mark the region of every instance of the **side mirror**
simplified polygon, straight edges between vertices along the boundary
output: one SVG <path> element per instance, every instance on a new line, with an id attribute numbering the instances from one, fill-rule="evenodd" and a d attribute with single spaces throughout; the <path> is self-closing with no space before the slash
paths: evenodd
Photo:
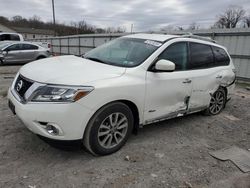
<path id="1" fill-rule="evenodd" d="M 8 54 L 9 50 L 5 49 L 6 50 L 2 50 L 2 54 L 4 55 Z"/>
<path id="2" fill-rule="evenodd" d="M 172 62 L 168 60 L 166 60 L 162 59 L 158 61 L 155 65 L 155 70 L 165 72 L 171 72 L 175 70 L 175 64 Z"/>

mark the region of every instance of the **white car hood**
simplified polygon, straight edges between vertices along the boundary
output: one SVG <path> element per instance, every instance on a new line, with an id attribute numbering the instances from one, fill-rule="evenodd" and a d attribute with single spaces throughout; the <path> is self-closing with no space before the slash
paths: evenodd
<path id="1" fill-rule="evenodd" d="M 55 84 L 76 85 L 81 85 L 98 80 L 112 78 L 121 76 L 125 72 L 126 68 L 113 66 L 100 63 L 74 56 L 69 55 L 67 56 L 61 56 L 48 58 L 40 60 L 24 65 L 20 70 L 20 74 L 27 78 L 38 82 L 45 83 Z"/>

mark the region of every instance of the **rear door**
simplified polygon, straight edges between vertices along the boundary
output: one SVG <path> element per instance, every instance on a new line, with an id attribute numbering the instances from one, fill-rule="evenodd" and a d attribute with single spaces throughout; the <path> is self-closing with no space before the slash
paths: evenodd
<path id="1" fill-rule="evenodd" d="M 21 54 L 22 58 L 25 62 L 29 62 L 35 60 L 37 57 L 37 52 L 39 47 L 35 45 L 31 44 L 23 43 L 22 46 Z"/>
<path id="2" fill-rule="evenodd" d="M 219 82 L 218 82 L 220 78 L 219 76 L 220 72 L 219 68 L 215 66 L 214 56 L 213 53 L 212 48 L 210 45 L 199 43 L 189 42 L 190 56 L 190 60 L 188 64 L 187 69 L 191 71 L 192 79 L 193 84 L 192 93 L 189 103 L 189 111 L 198 111 L 202 109 L 205 109 L 209 104 L 211 98 L 211 94 L 218 88 Z"/>

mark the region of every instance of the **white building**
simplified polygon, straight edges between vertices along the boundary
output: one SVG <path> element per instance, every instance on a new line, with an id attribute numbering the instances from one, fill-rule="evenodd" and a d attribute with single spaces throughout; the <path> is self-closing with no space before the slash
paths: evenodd
<path id="1" fill-rule="evenodd" d="M 41 29 L 30 28 L 16 27 L 8 27 L 1 24 L 0 25 L 0 32 L 6 32 L 17 33 L 22 34 L 24 39 L 30 39 L 41 38 L 45 38 L 54 36 L 54 32 L 53 30 Z"/>
<path id="2" fill-rule="evenodd" d="M 1 24 L 0 25 L 0 32 L 6 32 L 17 33 L 12 29 L 7 27 Z"/>
<path id="3" fill-rule="evenodd" d="M 25 39 L 29 39 L 42 38 L 46 38 L 54 36 L 54 31 L 45 29 L 41 29 L 29 28 L 16 27 L 12 27 L 12 29 L 13 29 L 18 33 L 22 34 L 24 38 Z"/>

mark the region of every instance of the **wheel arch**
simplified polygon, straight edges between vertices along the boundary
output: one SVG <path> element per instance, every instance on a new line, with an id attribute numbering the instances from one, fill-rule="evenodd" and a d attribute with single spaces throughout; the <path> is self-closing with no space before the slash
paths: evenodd
<path id="1" fill-rule="evenodd" d="M 44 55 L 40 55 L 35 59 L 37 60 L 42 59 L 47 57 Z"/>
<path id="2" fill-rule="evenodd" d="M 225 100 L 224 109 L 228 100 L 228 91 L 227 87 L 223 86 L 220 85 L 218 89 L 221 88 L 225 91 Z"/>
<path id="3" fill-rule="evenodd" d="M 134 119 L 133 131 L 131 131 L 135 134 L 139 133 L 138 132 L 139 127 L 140 123 L 140 115 L 139 110 L 136 104 L 130 100 L 124 99 L 118 99 L 120 100 L 116 100 L 108 102 L 98 108 L 92 115 L 88 121 L 88 122 L 85 128 L 83 133 L 83 137 L 84 137 L 88 126 L 90 122 L 95 115 L 99 110 L 107 105 L 112 104 L 110 103 L 120 102 L 128 106 L 132 112 Z"/>
<path id="4" fill-rule="evenodd" d="M 127 100 L 118 100 L 113 102 L 121 102 L 127 105 L 131 110 L 134 117 L 134 122 L 133 133 L 135 134 L 139 133 L 138 132 L 140 121 L 140 116 L 138 108 L 136 104 L 131 101 Z"/>

